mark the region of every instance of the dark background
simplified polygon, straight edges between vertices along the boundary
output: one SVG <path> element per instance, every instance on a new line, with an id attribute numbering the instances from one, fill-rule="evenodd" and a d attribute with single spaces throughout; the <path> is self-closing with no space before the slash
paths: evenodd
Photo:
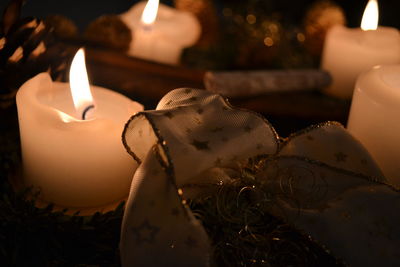
<path id="1" fill-rule="evenodd" d="M 23 15 L 30 16 L 44 17 L 49 14 L 61 14 L 70 18 L 82 29 L 91 21 L 103 14 L 118 14 L 124 12 L 138 0 L 27 0 L 23 10 Z M 267 2 L 274 7 L 275 11 L 281 12 L 286 16 L 290 16 L 294 22 L 302 23 L 301 22 L 306 11 L 315 0 L 262 0 Z M 379 1 L 380 13 L 380 25 L 389 26 L 400 28 L 400 21 L 399 17 L 400 5 L 400 0 L 383 0 Z M 349 27 L 359 27 L 363 11 L 368 0 L 336 0 L 335 2 L 341 6 L 345 11 Z M 220 13 L 224 4 L 235 2 L 231 0 L 213 0 Z M 0 0 L 0 9 L 2 13 L 9 0 Z M 161 0 L 162 3 L 171 4 L 174 0 Z M 245 0 L 239 0 L 242 4 Z"/>

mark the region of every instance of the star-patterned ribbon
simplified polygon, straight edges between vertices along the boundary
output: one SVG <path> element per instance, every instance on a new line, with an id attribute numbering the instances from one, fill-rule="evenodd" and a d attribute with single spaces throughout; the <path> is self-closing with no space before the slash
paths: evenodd
<path id="1" fill-rule="evenodd" d="M 386 184 L 383 175 L 362 145 L 349 134 L 340 124 L 332 122 L 318 125 L 294 134 L 285 140 L 280 138 L 270 124 L 261 116 L 253 112 L 233 108 L 221 96 L 202 90 L 182 88 L 172 91 L 163 98 L 155 110 L 135 114 L 126 125 L 123 135 L 123 141 L 127 151 L 141 164 L 134 176 L 123 222 L 120 247 L 123 266 L 211 266 L 211 248 L 210 241 L 203 227 L 186 206 L 186 200 L 208 192 L 205 184 L 217 184 L 230 178 L 227 170 L 237 162 L 259 155 L 271 155 L 270 159 L 262 175 L 268 178 L 267 189 L 280 194 L 270 211 L 311 236 L 316 241 L 325 246 L 334 255 L 350 265 L 377 264 L 399 262 L 400 231 L 395 229 L 400 221 L 400 215 L 394 212 L 400 208 L 400 196 L 398 192 Z"/>

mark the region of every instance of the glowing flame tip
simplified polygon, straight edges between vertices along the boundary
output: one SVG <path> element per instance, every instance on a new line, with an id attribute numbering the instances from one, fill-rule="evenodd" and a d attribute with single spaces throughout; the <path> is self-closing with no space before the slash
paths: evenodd
<path id="1" fill-rule="evenodd" d="M 149 0 L 146 5 L 143 11 L 141 19 L 142 23 L 148 26 L 148 25 L 152 25 L 156 19 L 158 11 L 159 4 L 159 0 Z"/>
<path id="2" fill-rule="evenodd" d="M 378 26 L 379 14 L 378 5 L 377 0 L 369 0 L 364 12 L 361 23 L 361 29 L 365 31 L 368 30 L 376 30 Z"/>
<path id="3" fill-rule="evenodd" d="M 78 117 L 82 117 L 82 113 L 88 106 L 92 106 L 94 101 L 91 93 L 86 68 L 84 51 L 83 48 L 80 48 L 72 60 L 69 77 L 70 81 L 70 85 L 72 97 L 76 111 L 77 111 Z"/>

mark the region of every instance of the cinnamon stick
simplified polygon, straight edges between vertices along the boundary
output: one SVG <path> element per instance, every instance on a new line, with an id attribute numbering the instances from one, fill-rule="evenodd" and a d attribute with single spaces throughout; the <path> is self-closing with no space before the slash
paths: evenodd
<path id="1" fill-rule="evenodd" d="M 307 69 L 303 70 L 276 70 L 254 71 L 211 72 L 207 72 L 204 77 L 204 83 L 207 90 L 231 97 L 241 97 L 267 94 L 272 92 L 295 91 L 302 91 L 319 89 L 328 86 L 331 82 L 331 76 L 327 72 L 320 70 Z"/>

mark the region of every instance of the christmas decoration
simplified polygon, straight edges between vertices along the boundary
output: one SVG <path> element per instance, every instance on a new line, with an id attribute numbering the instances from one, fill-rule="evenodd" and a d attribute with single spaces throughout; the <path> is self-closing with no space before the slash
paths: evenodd
<path id="1" fill-rule="evenodd" d="M 305 36 L 303 31 L 296 20 L 291 19 L 293 14 L 297 13 L 301 3 L 284 1 L 287 5 L 284 10 L 282 7 L 283 3 L 278 4 L 276 1 L 252 0 L 250 1 L 222 1 L 219 6 L 222 6 L 221 11 L 220 25 L 218 42 L 215 43 L 207 49 L 196 47 L 187 50 L 183 61 L 186 65 L 209 69 L 250 69 L 316 67 L 318 63 L 307 51 L 304 46 Z"/>
<path id="2" fill-rule="evenodd" d="M 266 178 L 258 176 L 263 168 L 263 159 L 253 159 L 235 173 L 232 180 L 219 185 L 212 194 L 189 201 L 190 207 L 197 219 L 201 221 L 212 241 L 213 247 L 213 260 L 216 266 L 345 266 L 342 262 L 334 257 L 322 246 L 279 218 L 271 215 L 269 209 L 274 197 L 265 187 L 262 181 Z"/>
<path id="3" fill-rule="evenodd" d="M 218 23 L 217 11 L 213 0 L 174 0 L 175 7 L 179 10 L 184 10 L 193 13 L 198 19 L 201 25 L 202 33 L 200 38 L 196 45 L 202 47 L 207 47 L 211 46 L 218 41 L 219 26 Z"/>
<path id="4" fill-rule="evenodd" d="M 274 62 L 278 59 L 279 51 L 281 45 L 285 40 L 283 25 L 282 25 L 278 16 L 272 15 L 267 11 L 268 7 L 259 1 L 252 1 L 244 8 L 239 4 L 228 5 L 224 8 L 223 13 L 227 30 L 226 34 L 232 38 L 237 47 L 237 55 L 235 61 L 238 68 L 246 68 L 256 69 L 262 67 L 271 67 Z"/>
<path id="5" fill-rule="evenodd" d="M 178 227 L 173 237 L 180 242 L 168 242 L 167 255 L 175 266 L 194 259 L 182 255 L 194 255 L 211 260 L 219 266 L 242 266 L 267 263 L 271 266 L 293 265 L 342 266 L 340 259 L 353 249 L 338 249 L 336 239 L 342 240 L 346 235 L 331 238 L 318 231 L 324 228 L 304 223 L 297 224 L 292 215 L 312 214 L 314 223 L 329 221 L 336 209 L 335 205 L 323 205 L 324 201 L 336 200 L 325 190 L 336 188 L 335 181 L 350 181 L 367 187 L 356 199 L 363 199 L 372 194 L 370 189 L 387 190 L 389 202 L 396 193 L 382 183 L 382 178 L 374 163 L 361 147 L 336 123 L 328 123 L 307 129 L 286 139 L 279 138 L 271 126 L 262 117 L 250 112 L 233 109 L 221 98 L 206 91 L 186 88 L 174 91 L 161 101 L 158 110 L 135 116 L 127 125 L 124 138 L 125 145 L 133 148 L 128 150 L 142 161 L 140 174 L 150 175 L 155 179 L 134 179 L 138 183 L 147 181 L 161 192 L 147 195 L 148 191 L 140 185 L 142 197 L 132 192 L 130 201 L 125 210 L 123 241 L 132 238 L 129 242 L 139 242 L 148 253 L 142 255 L 151 255 L 151 246 L 160 242 L 160 234 L 165 233 L 165 226 Z M 10 184 L 20 163 L 17 134 L 7 135 L 3 132 L 1 140 L 7 140 L 7 146 L 0 146 L 3 155 L 10 155 L 1 158 L 0 209 L 1 228 L 0 237 L 0 257 L 8 265 L 20 265 L 33 264 L 42 266 L 62 264 L 119 266 L 118 243 L 123 204 L 113 212 L 84 217 L 66 214 L 67 210 L 55 212 L 52 205 L 40 210 L 34 206 L 34 198 L 28 201 L 24 192 L 15 193 Z M 159 145 L 152 148 L 158 157 L 142 160 L 146 146 L 132 146 L 131 142 L 151 137 Z M 355 216 L 354 220 L 360 230 L 354 231 L 346 216 L 338 216 L 345 221 L 332 226 L 342 225 L 348 227 L 357 235 L 364 232 L 355 219 L 361 213 L 353 213 L 355 209 L 349 209 L 345 212 Z M 155 212 L 161 202 L 165 215 L 162 220 L 153 221 L 148 212 Z M 371 213 L 371 208 L 365 210 L 371 218 L 363 221 L 366 228 L 381 231 L 379 227 L 371 227 L 370 221 L 381 220 Z M 204 244 L 197 234 L 200 230 L 209 240 L 210 250 L 197 254 Z M 171 130 L 182 134 L 178 146 L 174 142 L 174 136 L 166 133 Z M 195 153 L 198 164 L 179 164 L 181 160 L 190 160 Z M 188 234 L 186 224 L 188 218 L 197 224 Z M 132 214 L 147 217 L 142 221 L 138 216 L 134 219 L 137 223 L 128 223 Z M 122 255 L 126 257 L 134 253 L 123 246 Z M 160 253 L 155 257 L 146 257 L 141 260 L 162 259 L 164 254 Z M 345 240 L 341 244 L 354 244 L 355 237 L 349 233 L 350 242 Z M 283 207 L 290 217 L 285 217 L 275 207 Z M 238 138 L 248 138 L 244 145 L 237 146 Z M 161 180 L 172 189 L 167 191 L 163 186 L 158 187 Z M 185 116 L 194 119 L 185 124 L 181 123 Z M 173 196 L 170 203 L 162 198 L 166 195 Z M 147 128 L 147 119 L 154 120 L 151 128 Z M 175 217 L 180 223 L 165 223 Z M 165 173 L 178 176 L 163 179 Z M 181 248 L 187 248 L 186 254 L 179 253 Z M 140 205 L 132 205 L 132 199 L 136 199 Z M 372 195 L 382 200 L 382 193 Z M 290 206 L 298 200 L 301 206 Z M 263 141 L 271 138 L 276 141 L 272 143 Z M 278 157 L 273 153 L 277 148 L 280 152 Z M 329 192 L 341 195 L 341 190 Z M 143 202 L 143 212 L 137 212 Z M 253 153 L 261 156 L 247 158 Z M 373 176 L 379 183 L 369 181 Z M 372 206 L 370 200 L 362 205 Z M 339 208 L 346 208 L 347 204 L 340 204 Z M 150 134 L 152 128 L 157 135 Z M 265 138 L 254 138 L 256 134 Z M 215 167 L 208 169 L 208 163 Z M 320 180 L 320 172 L 325 174 Z M 182 201 L 189 206 L 181 206 Z M 151 215 L 162 216 L 156 212 Z M 181 132 L 182 125 L 187 127 Z M 215 116 L 215 111 L 222 116 Z"/>
<path id="6" fill-rule="evenodd" d="M 118 50 L 125 52 L 129 49 L 132 38 L 132 33 L 128 26 L 121 20 L 119 16 L 115 15 L 104 15 L 91 22 L 85 31 L 84 36 L 90 41 L 98 45 Z"/>
<path id="7" fill-rule="evenodd" d="M 6 7 L 1 24 L 0 41 L 0 107 L 5 108 L 11 106 L 14 102 L 16 91 L 25 81 L 41 72 L 49 71 L 52 75 L 53 79 L 60 79 L 66 66 L 65 62 L 70 58 L 70 49 L 59 43 L 53 34 L 53 29 L 42 21 L 35 18 L 19 18 L 21 8 L 23 1 L 14 0 Z"/>
<path id="8" fill-rule="evenodd" d="M 120 266 L 120 255 L 125 262 L 134 255 L 133 261 L 153 261 L 172 262 L 172 266 L 193 266 L 211 263 L 220 266 L 290 266 L 395 265 L 398 260 L 398 216 L 392 211 L 399 208 L 399 191 L 388 185 L 368 153 L 337 123 L 330 122 L 311 127 L 285 138 L 279 137 L 272 126 L 261 116 L 231 107 L 225 100 L 206 91 L 185 88 L 172 92 L 163 99 L 156 110 L 139 114 L 130 120 L 124 133 L 124 143 L 129 152 L 142 162 L 127 205 L 122 204 L 112 212 L 85 217 L 67 210 L 55 211 L 51 204 L 46 208 L 35 208 L 35 192 L 16 192 L 14 182 L 21 169 L 20 147 L 17 130 L 4 122 L 0 134 L 0 261 L 7 266 Z M 318 11 L 312 7 L 304 22 L 304 29 L 298 24 L 304 13 L 300 8 L 306 1 L 251 0 L 247 1 L 175 0 L 176 7 L 196 13 L 206 29 L 204 39 L 199 45 L 186 51 L 184 61 L 187 66 L 205 69 L 228 69 L 303 68 L 318 65 L 319 45 L 329 24 L 341 16 L 329 8 Z M 66 46 L 57 38 L 76 38 L 76 29 L 70 20 L 57 16 L 48 17 L 44 23 L 37 19 L 19 19 L 22 1 L 14 0 L 6 9 L 1 25 L 0 40 L 0 99 L 3 106 L 12 106 L 16 89 L 29 78 L 42 71 L 50 71 L 54 79 L 62 77 L 75 46 Z M 198 84 L 203 74 L 184 67 L 168 68 L 131 59 L 116 51 L 93 49 L 91 54 L 98 57 L 90 63 L 104 69 L 97 74 L 104 80 L 111 69 L 118 88 L 130 92 L 144 90 L 153 99 L 160 99 L 148 84 L 168 91 L 175 81 Z M 124 51 L 128 34 L 112 16 L 94 23 L 88 43 Z M 315 107 L 317 102 L 334 100 L 316 96 L 312 103 L 309 95 L 288 94 L 268 101 L 257 97 L 261 106 L 276 106 L 275 112 L 281 114 L 300 103 Z M 336 108 L 346 113 L 344 106 L 323 104 L 319 110 L 314 108 L 311 113 L 318 116 Z M 220 6 L 222 27 L 215 31 L 214 16 L 207 14 Z M 109 70 L 100 64 L 99 58 L 109 63 Z M 112 40 L 121 29 L 124 38 Z M 96 33 L 104 33 L 106 39 L 96 39 Z M 299 108 L 290 115 L 309 110 Z M 139 86 L 132 82 L 137 74 Z M 118 244 L 122 233 L 121 254 Z M 133 145 L 138 140 L 149 141 Z M 306 26 L 314 25 L 309 33 Z M 16 120 L 15 112 L 10 119 Z"/>
<path id="9" fill-rule="evenodd" d="M 225 72 L 207 72 L 204 77 L 204 83 L 207 90 L 229 97 L 244 97 L 242 98 L 260 95 L 267 95 L 274 92 L 288 92 L 313 90 L 327 86 L 332 82 L 329 73 L 322 71 L 310 69 L 303 69 L 301 70 L 269 71 L 251 71 L 243 72 L 239 71 Z"/>
<path id="10" fill-rule="evenodd" d="M 334 2 L 330 0 L 323 0 L 321 1 L 316 1 L 310 8 L 307 12 L 304 19 L 305 36 L 304 37 L 306 49 L 313 55 L 316 56 L 320 56 L 322 52 L 324 42 L 326 33 L 332 26 L 337 25 L 346 25 L 346 20 L 343 9 Z"/>
<path id="11" fill-rule="evenodd" d="M 76 38 L 78 34 L 78 30 L 76 25 L 75 25 L 73 21 L 66 17 L 61 15 L 50 15 L 45 18 L 45 24 L 53 28 L 54 32 L 55 35 L 60 38 L 67 39 L 72 38 Z"/>
<path id="12" fill-rule="evenodd" d="M 325 251 L 351 265 L 358 266 L 369 264 L 393 265 L 398 259 L 399 238 L 385 238 L 399 235 L 397 224 L 398 215 L 393 218 L 393 209 L 400 207 L 399 191 L 390 186 L 367 150 L 338 123 L 328 122 L 307 128 L 284 139 L 279 137 L 272 126 L 262 117 L 249 111 L 235 109 L 220 96 L 201 90 L 182 88 L 170 92 L 160 100 L 156 110 L 145 111 L 133 116 L 127 124 L 123 133 L 123 142 L 127 150 L 140 164 L 134 176 L 123 222 L 121 238 L 121 256 L 122 266 L 146 265 L 205 266 L 213 265 L 242 266 L 267 262 L 273 264 L 278 259 L 282 260 L 278 265 L 322 266 L 327 264 L 316 261 L 316 255 L 306 253 L 312 245 L 304 243 L 286 247 L 288 258 L 275 254 L 273 241 L 280 241 L 281 235 L 273 230 L 267 234 L 263 229 L 270 229 L 263 221 L 271 215 L 286 222 L 324 246 Z M 188 208 L 186 204 L 200 200 L 203 205 L 197 218 Z M 246 168 L 248 159 L 263 159 L 254 163 L 260 167 Z M 328 262 L 336 264 L 334 258 L 327 256 Z M 202 227 L 203 220 L 208 222 L 207 229 Z M 241 221 L 246 222 L 244 227 L 236 225 Z M 213 202 L 207 207 L 207 198 Z M 289 240 L 298 239 L 292 234 Z M 222 250 L 216 249 L 215 245 L 222 246 Z M 223 255 L 215 256 L 216 250 Z M 246 185 L 246 180 L 254 180 Z M 387 220 L 387 215 L 394 219 Z"/>

